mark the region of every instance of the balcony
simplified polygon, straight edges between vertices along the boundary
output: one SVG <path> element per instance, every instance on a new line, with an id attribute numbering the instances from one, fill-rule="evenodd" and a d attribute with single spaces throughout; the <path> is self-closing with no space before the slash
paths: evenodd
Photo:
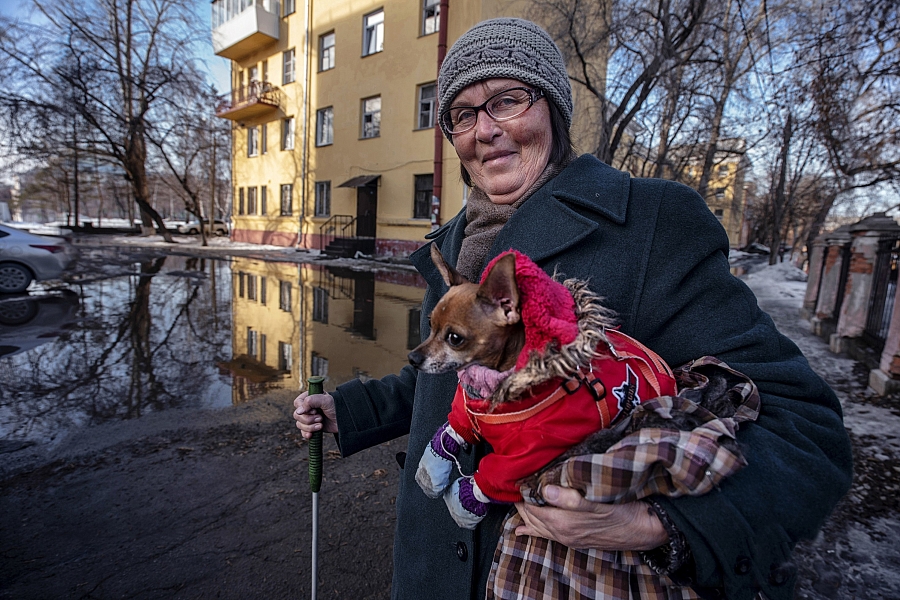
<path id="1" fill-rule="evenodd" d="M 249 85 L 235 89 L 230 93 L 219 96 L 216 108 L 216 116 L 235 121 L 239 121 L 259 116 L 279 108 L 280 104 L 281 92 L 277 87 L 267 82 L 252 81 Z"/>
<path id="2" fill-rule="evenodd" d="M 238 60 L 259 49 L 279 39 L 280 17 L 280 3 L 276 0 L 215 0 L 212 4 L 212 40 L 215 54 L 232 60 Z"/>

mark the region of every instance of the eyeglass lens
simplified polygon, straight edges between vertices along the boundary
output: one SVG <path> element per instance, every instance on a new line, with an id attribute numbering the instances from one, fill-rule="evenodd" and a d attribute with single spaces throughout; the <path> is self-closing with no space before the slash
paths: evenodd
<path id="1" fill-rule="evenodd" d="M 537 94 L 524 88 L 513 88 L 494 95 L 481 105 L 476 107 L 470 106 L 452 107 L 442 115 L 445 128 L 452 133 L 461 133 L 474 127 L 477 121 L 477 115 L 480 110 L 484 110 L 496 121 L 509 120 L 522 114 L 531 106 L 536 99 Z"/>

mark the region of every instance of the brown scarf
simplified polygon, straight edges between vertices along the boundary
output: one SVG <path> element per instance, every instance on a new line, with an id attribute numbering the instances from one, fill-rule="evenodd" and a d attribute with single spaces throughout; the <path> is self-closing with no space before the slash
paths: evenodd
<path id="1" fill-rule="evenodd" d="M 498 233 L 518 208 L 532 195 L 546 183 L 555 177 L 576 157 L 572 154 L 560 162 L 548 164 L 541 175 L 517 201 L 511 204 L 503 205 L 494 205 L 483 191 L 475 187 L 471 188 L 466 207 L 466 217 L 467 223 L 456 267 L 458 271 L 470 281 L 479 282 L 488 253 Z"/>

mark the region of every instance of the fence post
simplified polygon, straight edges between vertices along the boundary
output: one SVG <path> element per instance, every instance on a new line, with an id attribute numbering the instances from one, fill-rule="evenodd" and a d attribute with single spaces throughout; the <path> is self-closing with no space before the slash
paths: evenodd
<path id="1" fill-rule="evenodd" d="M 849 227 L 849 232 L 853 237 L 847 282 L 845 288 L 845 296 L 841 306 L 836 332 L 831 336 L 830 343 L 832 351 L 837 352 L 848 351 L 850 341 L 861 336 L 865 330 L 873 287 L 875 265 L 880 240 L 900 237 L 900 226 L 883 212 L 868 217 Z"/>
<path id="2" fill-rule="evenodd" d="M 879 395 L 900 391 L 900 303 L 894 301 L 887 338 L 882 352 L 878 369 L 871 369 L 869 376 L 869 386 Z"/>
<path id="3" fill-rule="evenodd" d="M 821 283 L 825 260 L 826 244 L 824 235 L 820 235 L 815 239 L 809 253 L 809 263 L 807 283 L 807 287 L 801 311 L 801 317 L 808 320 L 814 316 Z"/>
<path id="4" fill-rule="evenodd" d="M 823 240 L 825 247 L 823 254 L 823 262 L 814 311 L 811 320 L 813 332 L 820 337 L 827 338 L 834 332 L 844 293 L 850 243 L 852 239 L 848 231 L 850 225 L 845 225 L 824 236 Z"/>

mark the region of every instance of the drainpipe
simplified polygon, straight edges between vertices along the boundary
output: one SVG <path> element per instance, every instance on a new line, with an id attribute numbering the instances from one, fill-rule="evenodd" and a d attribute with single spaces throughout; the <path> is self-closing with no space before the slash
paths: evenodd
<path id="1" fill-rule="evenodd" d="M 441 224 L 440 214 L 441 210 L 443 155 L 444 136 L 441 127 L 436 123 L 434 130 L 434 161 L 433 184 L 433 193 L 431 205 L 431 231 L 436 230 Z M 437 72 L 439 72 L 447 50 L 449 0 L 441 0 L 440 4 L 437 64 Z M 442 107 L 437 106 L 438 111 Z"/>
<path id="2" fill-rule="evenodd" d="M 296 252 L 301 249 L 304 233 L 307 195 L 308 151 L 309 92 L 311 76 L 310 62 L 311 26 L 311 21 L 312 0 L 305 0 L 305 49 L 304 72 L 303 78 L 304 86 L 301 111 L 302 117 L 302 132 L 301 136 L 302 142 L 301 171 L 301 202 L 300 219 L 298 225 L 298 237 L 295 247 Z"/>

